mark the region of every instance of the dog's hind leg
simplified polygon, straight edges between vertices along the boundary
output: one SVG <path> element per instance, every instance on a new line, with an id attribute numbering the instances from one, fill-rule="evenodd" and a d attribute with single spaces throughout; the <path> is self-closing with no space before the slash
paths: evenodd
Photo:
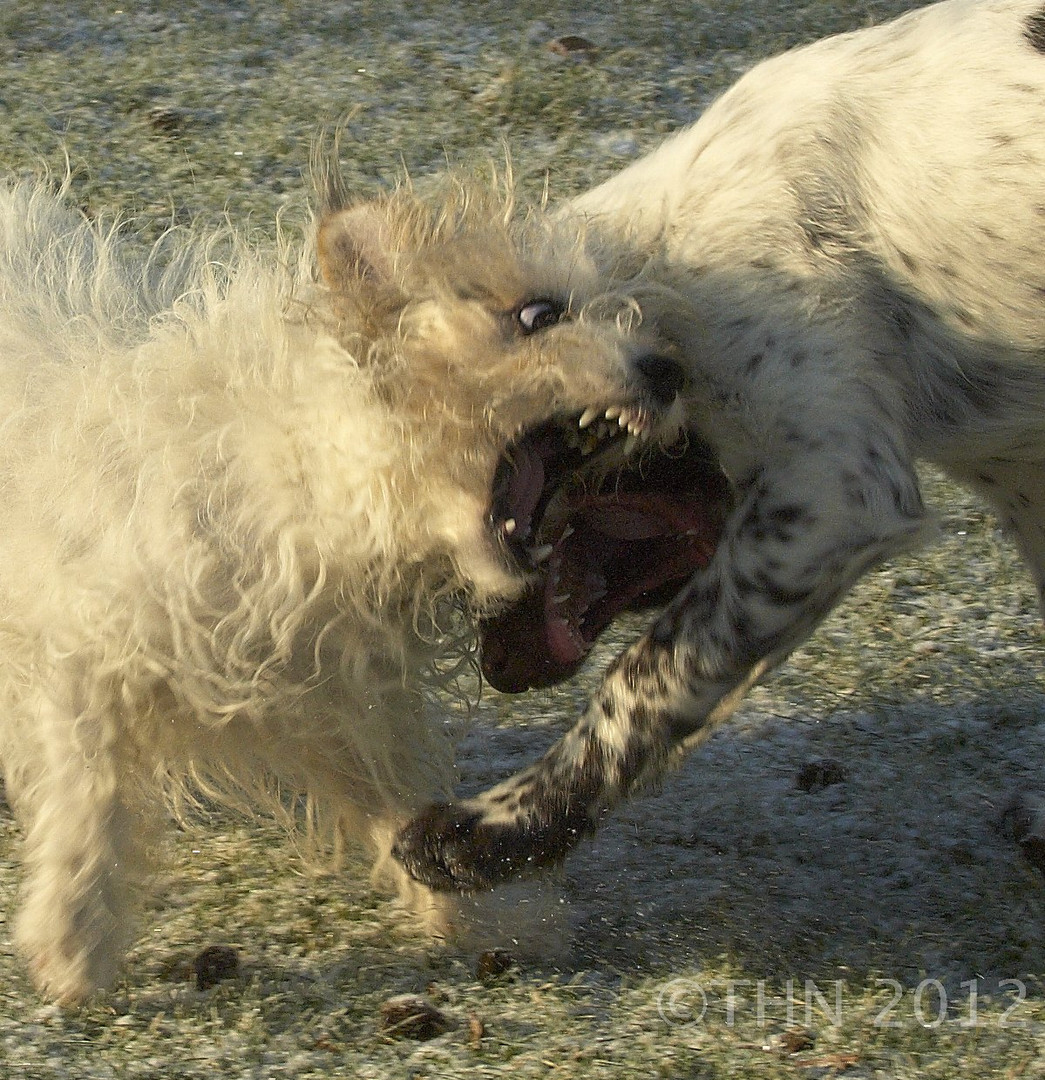
<path id="1" fill-rule="evenodd" d="M 63 1003 L 74 1003 L 113 983 L 121 956 L 135 936 L 136 888 L 145 873 L 147 848 L 160 812 L 156 801 L 135 800 L 136 778 L 127 772 L 135 767 L 124 746 L 118 746 L 118 726 L 41 694 L 31 716 L 31 737 L 37 757 L 20 770 L 8 768 L 8 781 L 13 805 L 26 830 L 25 845 L 26 877 L 15 932 L 16 944 L 28 959 L 35 984 L 48 997 Z"/>
<path id="2" fill-rule="evenodd" d="M 1042 463 L 1011 458 L 990 458 L 973 469 L 954 470 L 955 474 L 980 492 L 996 511 L 1000 521 L 1017 546 L 1030 570 L 1038 590 L 1039 604 L 1045 618 L 1045 467 Z"/>

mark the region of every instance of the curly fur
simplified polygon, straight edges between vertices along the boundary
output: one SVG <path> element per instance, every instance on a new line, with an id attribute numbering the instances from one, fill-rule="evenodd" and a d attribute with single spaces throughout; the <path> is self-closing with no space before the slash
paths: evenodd
<path id="1" fill-rule="evenodd" d="M 488 526 L 487 509 L 496 461 L 521 428 L 552 411 L 647 400 L 633 362 L 647 348 L 629 320 L 574 320 L 539 337 L 526 335 L 512 316 L 522 302 L 554 293 L 581 307 L 596 300 L 598 281 L 578 245 L 513 212 L 503 192 L 454 180 L 426 201 L 406 187 L 371 203 L 350 204 L 329 172 L 314 246 L 283 238 L 274 250 L 256 246 L 232 232 L 168 235 L 151 251 L 69 210 L 43 185 L 11 185 L 0 191 L 0 750 L 8 797 L 25 827 L 25 886 L 15 936 L 43 993 L 69 1003 L 111 983 L 129 941 L 164 822 L 163 790 L 182 806 L 197 793 L 291 810 L 303 796 L 318 840 L 360 840 L 421 916 L 442 928 L 460 913 L 404 876 L 386 857 L 396 825 L 450 784 L 451 747 L 435 695 L 472 655 L 463 610 L 484 610 L 519 593 L 523 581 Z"/>

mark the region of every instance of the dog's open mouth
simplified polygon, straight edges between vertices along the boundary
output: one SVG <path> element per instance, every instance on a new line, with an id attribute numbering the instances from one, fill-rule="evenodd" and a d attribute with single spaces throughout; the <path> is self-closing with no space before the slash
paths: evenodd
<path id="1" fill-rule="evenodd" d="M 485 677 L 496 688 L 509 693 L 554 684 L 575 672 L 600 634 L 618 614 L 664 602 L 712 556 L 728 509 L 731 491 L 709 448 L 692 434 L 666 450 L 636 446 L 645 428 L 644 416 L 613 407 L 604 413 L 589 410 L 580 417 L 547 421 L 516 440 L 503 457 L 495 475 L 491 507 L 491 525 L 520 565 L 535 572 L 534 581 L 521 599 L 481 624 L 482 664 Z"/>

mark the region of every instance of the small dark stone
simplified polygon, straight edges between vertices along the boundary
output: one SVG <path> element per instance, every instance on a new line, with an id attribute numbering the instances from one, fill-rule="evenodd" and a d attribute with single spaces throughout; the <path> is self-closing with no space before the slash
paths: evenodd
<path id="1" fill-rule="evenodd" d="M 785 1031 L 779 1036 L 778 1043 L 781 1054 L 792 1055 L 810 1049 L 815 1045 L 815 1037 L 809 1029 L 796 1028 Z"/>
<path id="2" fill-rule="evenodd" d="M 569 34 L 557 38 L 548 43 L 548 49 L 557 55 L 589 60 L 594 59 L 598 51 L 594 43 L 578 35 Z"/>
<path id="3" fill-rule="evenodd" d="M 479 955 L 476 966 L 476 977 L 479 982 L 490 982 L 507 973 L 515 964 L 515 960 L 507 950 L 496 948 L 484 952 Z"/>
<path id="4" fill-rule="evenodd" d="M 381 1006 L 381 1026 L 385 1035 L 398 1038 L 409 1038 L 417 1040 L 428 1040 L 444 1033 L 453 1026 L 449 1018 L 424 998 L 414 994 L 403 994 L 387 999 Z"/>
<path id="5" fill-rule="evenodd" d="M 830 786 L 841 783 L 848 779 L 848 771 L 842 763 L 832 759 L 819 759 L 805 764 L 800 770 L 796 778 L 795 785 L 797 789 L 810 794 L 819 792 Z"/>
<path id="6" fill-rule="evenodd" d="M 224 980 L 236 977 L 239 972 L 239 958 L 237 950 L 228 946 L 216 945 L 207 947 L 196 956 L 192 964 L 198 990 L 207 990 Z"/>
<path id="7" fill-rule="evenodd" d="M 150 109 L 147 115 L 147 119 L 150 126 L 157 134 L 175 138 L 183 134 L 188 124 L 189 115 L 186 110 L 171 106 L 157 105 Z"/>

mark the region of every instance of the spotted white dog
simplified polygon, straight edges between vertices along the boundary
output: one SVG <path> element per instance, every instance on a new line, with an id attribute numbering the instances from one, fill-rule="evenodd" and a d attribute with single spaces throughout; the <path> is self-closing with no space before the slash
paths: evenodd
<path id="1" fill-rule="evenodd" d="M 615 499 L 573 475 L 574 496 L 549 492 L 561 477 L 546 427 L 520 441 L 494 513 L 513 524 L 522 522 L 551 553 L 526 599 L 486 625 L 485 665 L 492 682 L 510 690 L 555 682 L 575 669 L 594 635 L 624 605 L 674 594 L 643 638 L 617 658 L 578 724 L 540 762 L 473 800 L 431 808 L 400 835 L 396 851 L 415 877 L 439 888 L 474 889 L 561 858 L 612 806 L 658 775 L 729 713 L 746 689 L 801 642 L 864 572 L 922 539 L 925 519 L 914 460 L 933 461 L 989 500 L 1019 545 L 1041 591 L 1045 586 L 1045 9 L 1040 0 L 947 0 L 880 27 L 828 39 L 759 64 L 699 120 L 648 157 L 569 205 L 564 216 L 586 232 L 608 268 L 636 267 L 651 285 L 643 313 L 684 359 L 690 445 L 706 445 L 728 484 L 715 484 L 681 457 L 622 480 Z"/>

